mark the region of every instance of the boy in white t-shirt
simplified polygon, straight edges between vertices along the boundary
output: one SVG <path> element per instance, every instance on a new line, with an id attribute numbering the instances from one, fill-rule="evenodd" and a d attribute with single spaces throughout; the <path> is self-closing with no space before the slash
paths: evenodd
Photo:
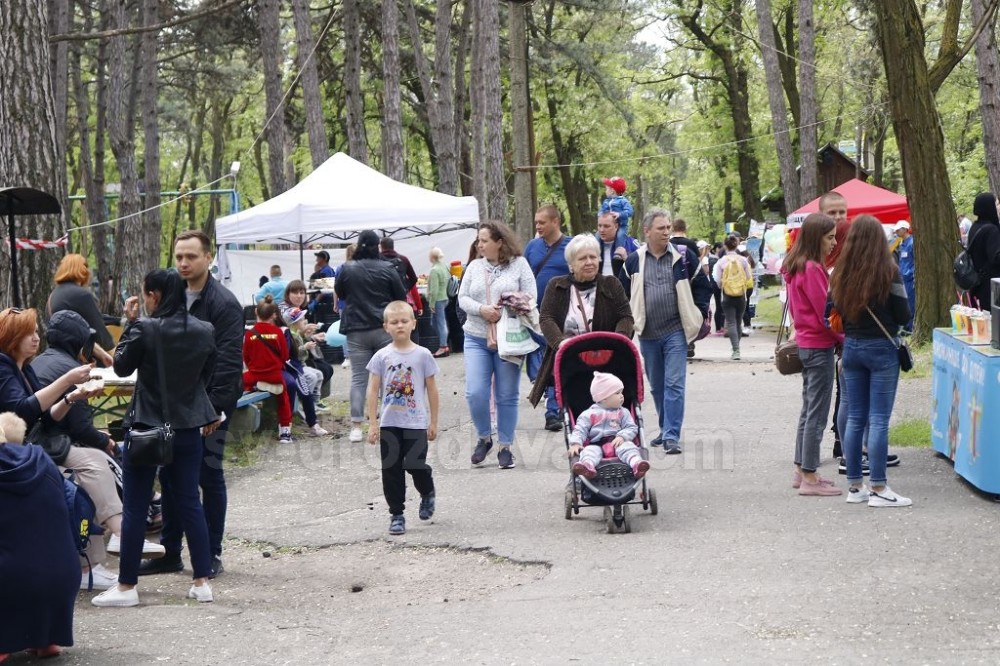
<path id="1" fill-rule="evenodd" d="M 439 400 L 435 377 L 439 368 L 429 350 L 414 343 L 410 337 L 417 324 L 412 307 L 404 301 L 393 301 L 386 306 L 383 316 L 384 328 L 392 338 L 392 343 L 374 354 L 367 366 L 370 376 L 367 395 L 367 411 L 369 423 L 368 443 L 380 443 L 383 491 L 391 514 L 389 533 L 393 535 L 405 534 L 404 502 L 406 490 L 405 473 L 409 472 L 420 495 L 419 519 L 429 521 L 435 510 L 435 491 L 431 468 L 426 462 L 429 440 L 436 440 Z M 379 422 L 379 393 L 382 397 Z"/>

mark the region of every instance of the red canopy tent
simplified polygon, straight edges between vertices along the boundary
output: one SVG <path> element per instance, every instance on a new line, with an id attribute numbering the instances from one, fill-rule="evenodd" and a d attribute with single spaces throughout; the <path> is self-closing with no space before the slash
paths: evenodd
<path id="1" fill-rule="evenodd" d="M 844 196 L 848 205 L 848 217 L 852 218 L 862 214 L 869 214 L 877 218 L 884 224 L 894 224 L 901 220 L 911 220 L 906 197 L 857 179 L 853 179 L 838 186 L 832 190 Z M 803 219 L 810 213 L 819 212 L 819 197 L 789 215 L 787 220 L 790 228 L 799 227 Z"/>

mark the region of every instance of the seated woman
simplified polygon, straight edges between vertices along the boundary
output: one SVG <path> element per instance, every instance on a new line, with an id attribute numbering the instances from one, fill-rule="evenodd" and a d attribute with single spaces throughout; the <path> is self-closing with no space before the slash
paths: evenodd
<path id="1" fill-rule="evenodd" d="M 632 337 L 634 322 L 627 295 L 617 277 L 610 275 L 598 275 L 600 263 L 600 249 L 597 240 L 592 235 L 577 235 L 566 245 L 565 256 L 571 275 L 554 278 L 548 283 L 540 309 L 540 326 L 548 344 L 534 385 L 528 397 L 533 406 L 537 406 L 547 387 L 553 384 L 555 354 L 562 342 L 578 334 L 596 331 L 616 332 L 628 337 Z"/>
<path id="2" fill-rule="evenodd" d="M 41 421 L 47 432 L 59 431 L 60 423 L 75 405 L 93 395 L 79 386 L 90 378 L 91 366 L 74 364 L 48 384 L 41 382 L 30 363 L 38 350 L 37 312 L 33 309 L 20 310 L 12 308 L 0 312 L 0 411 L 12 411 L 26 422 L 30 440 L 33 427 Z M 74 470 L 78 481 L 95 503 L 97 521 L 114 535 L 120 535 L 123 508 L 105 454 L 97 449 L 69 445 L 63 438 L 51 437 L 38 441 L 58 466 Z M 105 560 L 103 539 L 94 536 L 88 555 L 93 566 L 93 586 L 98 589 L 108 589 L 118 577 L 102 565 Z M 85 565 L 80 585 L 83 590 L 89 587 L 90 569 Z M 162 555 L 163 548 L 151 543 L 146 547 L 148 556 Z"/>
<path id="3" fill-rule="evenodd" d="M 73 646 L 73 612 L 81 569 L 69 527 L 69 518 L 61 473 L 39 446 L 20 446 L 16 442 L 23 433 L 24 423 L 15 424 L 16 416 L 6 411 L 0 415 L 0 421 L 10 433 L 3 436 L 3 442 L 14 439 L 14 443 L 0 443 L 0 591 L 0 662 L 4 662 L 11 653 L 27 650 L 36 656 L 50 657 L 60 654 L 60 646 Z"/>

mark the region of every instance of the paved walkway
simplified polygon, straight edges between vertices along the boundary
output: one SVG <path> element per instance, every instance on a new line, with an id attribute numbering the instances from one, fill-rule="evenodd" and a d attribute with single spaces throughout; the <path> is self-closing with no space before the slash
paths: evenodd
<path id="1" fill-rule="evenodd" d="M 684 455 L 669 457 L 655 451 L 648 483 L 659 493 L 659 516 L 633 512 L 633 534 L 606 535 L 599 510 L 585 508 L 573 522 L 563 518 L 563 488 L 568 476 L 562 434 L 543 431 L 541 411 L 522 410 L 514 470 L 471 469 L 468 460 L 473 438 L 464 401 L 462 355 L 442 360 L 442 437 L 431 448 L 439 499 L 433 522 L 421 524 L 410 504 L 407 536 L 390 538 L 374 446 L 303 439 L 290 446 L 269 446 L 253 468 L 231 472 L 226 572 L 214 585 L 217 603 L 199 606 L 183 600 L 190 573 L 142 579 L 139 609 L 97 610 L 82 593 L 77 613 L 77 646 L 68 650 L 62 664 L 304 664 L 459 663 L 480 664 L 619 663 L 997 663 L 1000 659 L 1000 567 L 996 543 L 997 505 L 958 479 L 947 462 L 925 449 L 898 449 L 903 465 L 890 471 L 891 484 L 914 501 L 913 508 L 881 511 L 845 504 L 842 498 L 801 498 L 789 487 L 800 378 L 777 375 L 770 361 L 774 335 L 757 332 L 743 341 L 743 361 L 730 363 L 727 339 L 712 337 L 698 344 L 698 356 L 689 366 Z M 930 379 L 902 381 L 896 416 L 928 417 Z M 830 458 L 832 437 L 824 441 L 824 473 L 844 484 Z M 346 395 L 346 382 L 335 382 L 337 392 Z M 651 403 L 643 415 L 655 422 Z"/>

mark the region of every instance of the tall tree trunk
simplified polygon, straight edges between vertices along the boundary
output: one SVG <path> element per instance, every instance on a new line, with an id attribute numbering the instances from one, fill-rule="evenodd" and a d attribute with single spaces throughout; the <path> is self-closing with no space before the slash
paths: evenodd
<path id="1" fill-rule="evenodd" d="M 514 199 L 515 203 L 514 226 L 520 240 L 526 244 L 534 235 L 534 202 L 532 196 L 532 178 L 530 146 L 531 123 L 530 92 L 527 60 L 528 56 L 526 16 L 526 5 L 512 1 L 508 7 L 510 22 L 509 30 L 510 40 L 510 80 L 513 162 L 516 169 L 514 176 Z"/>
<path id="2" fill-rule="evenodd" d="M 503 116 L 501 100 L 500 32 L 499 9 L 496 0 L 477 0 L 478 6 L 476 37 L 479 45 L 481 70 L 483 81 L 483 114 L 478 115 L 478 121 L 484 124 L 484 168 L 487 214 L 490 219 L 507 223 L 507 190 L 505 185 L 502 140 L 502 128 Z"/>
<path id="3" fill-rule="evenodd" d="M 141 80 L 141 109 L 144 134 L 144 151 L 145 217 L 142 228 L 145 236 L 143 247 L 148 249 L 148 260 L 155 260 L 155 266 L 160 267 L 161 229 L 161 183 L 159 162 L 160 156 L 160 148 L 158 114 L 158 77 L 157 44 L 158 31 L 150 31 L 142 34 L 140 38 Z M 143 0 L 143 25 L 152 25 L 158 21 L 158 10 L 159 0 Z"/>
<path id="4" fill-rule="evenodd" d="M 818 115 L 815 74 L 815 27 L 813 17 L 813 0 L 799 0 L 799 84 L 801 117 L 799 131 L 800 158 L 801 168 L 800 176 L 801 198 L 803 202 L 808 202 L 819 196 L 818 187 L 818 160 L 817 119 Z"/>
<path id="5" fill-rule="evenodd" d="M 107 71 L 108 49 L 107 42 L 102 40 L 97 47 L 94 144 L 93 189 L 95 195 L 92 199 L 88 190 L 88 218 L 92 220 L 91 224 L 107 221 L 107 209 L 105 197 L 105 162 L 107 138 Z M 102 311 L 113 315 L 121 300 L 116 297 L 111 287 L 113 280 L 111 230 L 108 225 L 102 224 L 91 229 L 97 264 L 97 274 L 100 287 L 99 305 Z M 107 29 L 110 24 L 110 13 L 107 9 L 107 0 L 99 0 L 98 11 L 101 31 Z M 89 31 L 91 24 L 90 10 L 85 9 L 86 22 L 85 27 Z M 80 0 L 81 8 L 86 4 L 86 0 Z"/>
<path id="6" fill-rule="evenodd" d="M 365 124 L 363 91 L 361 85 L 361 34 L 359 0 L 344 0 L 345 63 L 344 72 L 344 83 L 347 101 L 346 126 L 348 141 L 348 151 L 351 157 L 364 164 L 368 164 L 368 151 Z"/>
<path id="7" fill-rule="evenodd" d="M 399 16 L 397 0 L 382 0 L 382 41 L 384 90 L 383 113 L 383 133 L 382 140 L 384 173 L 397 181 L 404 181 L 405 173 L 400 82 L 400 63 L 398 26 Z"/>
<path id="8" fill-rule="evenodd" d="M 783 43 L 777 23 L 772 24 L 773 32 L 777 49 L 776 53 L 781 71 L 781 78 L 784 90 L 787 97 L 790 112 L 795 126 L 801 125 L 801 101 L 796 77 L 797 65 L 794 55 L 795 47 L 795 13 L 792 7 L 787 7 L 785 13 L 785 34 Z"/>
<path id="9" fill-rule="evenodd" d="M 66 170 L 66 162 L 65 148 L 67 144 L 68 84 L 68 44 L 64 42 L 57 42 L 49 45 L 50 65 L 56 122 L 55 131 L 56 137 L 57 162 L 62 170 Z M 71 0 L 49 0 L 49 34 L 63 34 L 69 31 L 70 22 L 69 17 Z M 64 207 L 70 203 L 66 200 L 61 202 Z M 68 213 L 65 219 L 70 220 Z"/>
<path id="10" fill-rule="evenodd" d="M 781 72 L 776 49 L 770 0 L 756 0 L 756 10 L 758 21 L 758 27 L 773 127 L 785 204 L 789 210 L 796 210 L 802 205 L 796 164 L 788 122 L 788 117 Z"/>
<path id="11" fill-rule="evenodd" d="M 954 252 L 941 250 L 957 247 L 958 233 L 944 149 L 944 140 L 924 53 L 924 31 L 919 12 L 913 0 L 882 0 L 874 3 L 877 35 L 882 52 L 894 129 L 901 156 L 905 185 L 911 212 L 915 254 L 917 303 L 914 334 L 919 339 L 928 339 L 934 326 L 944 325 L 949 318 L 949 309 L 954 301 L 954 287 L 951 275 Z"/>
<path id="12" fill-rule="evenodd" d="M 469 43 L 470 26 L 473 13 L 470 2 L 466 2 L 462 11 L 462 16 L 455 56 L 454 81 L 454 120 L 455 148 L 457 152 L 456 167 L 458 174 L 458 187 L 454 194 L 471 195 L 474 190 L 471 178 L 472 166 L 466 103 L 469 87 L 466 71 L 466 65 Z M 441 174 L 442 184 L 445 177 Z M 448 0 L 439 0 L 444 3 Z"/>
<path id="13" fill-rule="evenodd" d="M 53 195 L 60 202 L 65 201 L 66 172 L 59 162 L 55 136 L 56 114 L 52 90 L 47 34 L 46 4 L 37 0 L 6 0 L 0 3 L 0 100 L 0 173 L 5 181 L 2 185 L 33 187 Z M 41 307 L 46 303 L 58 255 L 50 250 L 17 253 L 18 306 Z M 67 217 L 63 215 L 15 217 L 16 237 L 52 238 Z M 7 217 L 0 218 L 3 230 L 0 257 L 0 289 L 6 300 L 12 296 L 8 286 L 11 273 L 8 236 L 6 232 Z"/>
<path id="14" fill-rule="evenodd" d="M 995 33 L 995 18 L 979 35 L 975 43 L 975 49 L 979 87 L 980 109 L 986 163 L 991 191 L 1000 193 L 1000 61 Z M 973 20 L 977 24 L 981 21 L 986 10 L 987 0 L 972 0 L 971 4 Z"/>
<path id="15" fill-rule="evenodd" d="M 490 219 L 485 174 L 485 128 L 482 121 L 485 112 L 485 87 L 483 67 L 483 56 L 478 35 L 480 28 L 482 8 L 479 0 L 468 0 L 472 6 L 472 19 L 473 33 L 471 53 L 470 90 L 470 109 L 472 173 L 473 193 L 478 202 L 480 218 L 484 220 Z"/>
<path id="16" fill-rule="evenodd" d="M 286 179 L 286 130 L 284 118 L 283 90 L 281 64 L 284 52 L 282 47 L 280 15 L 280 0 L 259 0 L 258 29 L 261 41 L 261 55 L 263 63 L 265 98 L 266 129 L 265 134 L 268 146 L 268 179 L 271 196 L 275 196 L 285 191 L 288 186 Z"/>
<path id="17" fill-rule="evenodd" d="M 315 47 L 315 43 L 312 31 L 309 0 L 291 0 L 297 44 L 296 61 L 300 69 L 306 127 L 313 167 L 317 167 L 327 160 L 329 156 L 328 140 L 326 136 L 323 112 L 323 103 L 320 86 L 316 57 L 310 57 Z"/>

